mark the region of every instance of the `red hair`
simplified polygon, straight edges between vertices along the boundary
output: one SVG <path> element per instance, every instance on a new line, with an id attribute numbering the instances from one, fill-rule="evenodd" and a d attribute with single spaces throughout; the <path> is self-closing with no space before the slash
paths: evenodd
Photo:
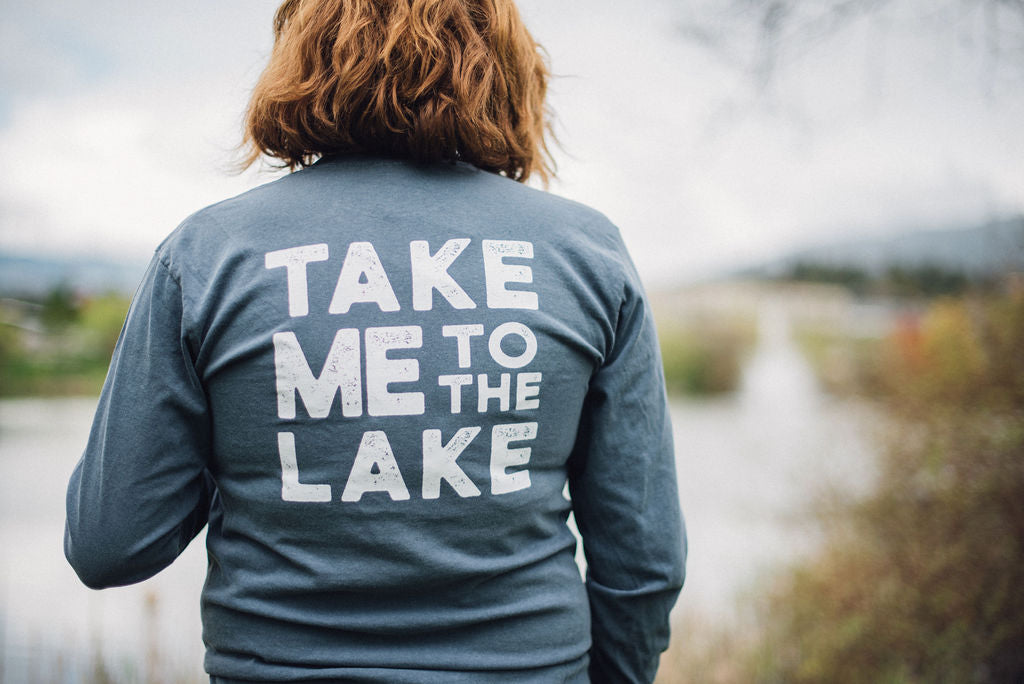
<path id="1" fill-rule="evenodd" d="M 287 0 L 278 8 L 274 24 L 275 42 L 270 61 L 254 89 L 247 111 L 244 144 L 250 150 L 243 166 L 250 166 L 264 153 L 291 169 L 306 166 L 326 154 L 367 153 L 408 158 L 423 162 L 461 160 L 522 182 L 534 173 L 546 181 L 554 172 L 545 138 L 551 131 L 544 102 L 549 72 L 540 48 L 523 25 L 513 0 Z"/>

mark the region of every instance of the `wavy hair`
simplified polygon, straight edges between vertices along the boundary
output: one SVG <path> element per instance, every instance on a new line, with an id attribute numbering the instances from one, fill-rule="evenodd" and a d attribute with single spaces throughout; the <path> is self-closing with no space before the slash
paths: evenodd
<path id="1" fill-rule="evenodd" d="M 265 154 L 293 171 L 329 154 L 377 154 L 428 162 L 461 160 L 522 182 L 534 173 L 546 182 L 555 172 L 545 137 L 550 136 L 549 115 L 544 103 L 549 71 L 541 49 L 523 25 L 513 0 L 287 0 L 278 8 L 274 22 L 275 41 L 269 63 L 253 90 L 246 114 L 243 169 Z"/>

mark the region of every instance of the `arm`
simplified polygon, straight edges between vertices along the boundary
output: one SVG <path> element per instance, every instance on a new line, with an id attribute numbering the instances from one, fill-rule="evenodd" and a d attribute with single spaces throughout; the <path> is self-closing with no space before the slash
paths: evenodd
<path id="1" fill-rule="evenodd" d="M 64 543 L 66 557 L 84 583 L 94 589 L 143 581 L 171 563 L 205 524 L 215 488 L 206 467 L 210 432 L 205 395 L 194 370 L 182 326 L 182 297 L 179 283 L 156 256 L 135 296 L 111 362 L 85 452 L 71 476 L 67 494 L 67 514 Z"/>
<path id="2" fill-rule="evenodd" d="M 570 469 L 570 492 L 588 566 L 586 582 L 592 616 L 591 681 L 595 684 L 652 682 L 660 654 L 669 644 L 668 616 L 684 581 L 685 535 L 679 508 L 671 427 L 667 411 L 662 367 L 652 318 L 637 284 L 621 307 L 612 350 L 591 381 Z"/>

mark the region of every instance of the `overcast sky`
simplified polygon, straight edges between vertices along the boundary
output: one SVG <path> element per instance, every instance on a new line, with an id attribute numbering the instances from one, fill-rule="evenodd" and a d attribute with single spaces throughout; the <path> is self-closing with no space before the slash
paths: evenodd
<path id="1" fill-rule="evenodd" d="M 895 230 L 965 225 L 1024 211 L 1024 27 L 1016 16 L 1000 16 L 1000 39 L 990 42 L 992 17 L 959 0 L 910 0 L 837 33 L 784 43 L 774 80 L 759 90 L 744 68 L 756 54 L 757 42 L 723 14 L 726 0 L 684 3 L 661 0 L 639 2 L 522 0 L 519 6 L 534 35 L 547 48 L 555 74 L 550 101 L 557 115 L 559 179 L 550 189 L 601 209 L 620 226 L 642 273 L 653 284 L 685 280 L 787 251 L 797 246 Z M 266 173 L 228 174 L 248 91 L 266 61 L 276 0 L 140 2 L 37 0 L 30 3 L 4 2 L 0 50 L 0 249 L 80 253 L 144 260 L 165 235 L 196 209 L 273 178 Z M 709 50 L 682 36 L 692 25 L 725 27 L 725 50 Z"/>

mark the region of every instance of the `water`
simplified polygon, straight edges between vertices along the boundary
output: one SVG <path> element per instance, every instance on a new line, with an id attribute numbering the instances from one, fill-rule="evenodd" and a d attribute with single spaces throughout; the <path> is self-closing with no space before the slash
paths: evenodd
<path id="1" fill-rule="evenodd" d="M 42 682 L 77 681 L 76 673 L 92 672 L 99 661 L 119 679 L 156 682 L 167 672 L 203 678 L 198 594 L 206 571 L 201 537 L 169 568 L 150 581 L 135 586 L 94 592 L 81 585 L 63 556 L 64 497 L 68 478 L 85 443 L 96 399 L 36 399 L 0 401 L 0 567 L 0 682 Z"/>
<path id="2" fill-rule="evenodd" d="M 760 311 L 758 347 L 747 365 L 739 392 L 729 398 L 710 401 L 676 401 L 672 403 L 681 499 L 688 524 L 690 547 L 687 584 L 676 612 L 730 615 L 738 592 L 748 587 L 764 572 L 812 550 L 817 539 L 803 514 L 826 482 L 858 490 L 870 484 L 873 460 L 867 409 L 823 395 L 791 339 L 786 310 L 769 304 Z M 99 661 L 119 680 L 157 681 L 168 673 L 204 680 L 198 597 L 206 570 L 202 534 L 171 567 L 141 585 L 97 592 L 83 588 L 64 559 L 62 549 L 65 486 L 84 443 L 95 404 L 92 398 L 0 401 L 0 561 L 0 682 L 76 681 L 76 673 L 91 672 Z"/>
<path id="3" fill-rule="evenodd" d="M 848 492 L 862 492 L 871 485 L 875 464 L 873 430 L 875 418 L 868 407 L 824 395 L 792 339 L 786 309 L 768 304 L 760 309 L 758 346 L 745 367 L 740 389 L 728 398 L 710 401 L 675 401 L 672 406 L 680 495 L 690 539 L 687 583 L 677 609 L 713 615 L 733 612 L 738 591 L 750 591 L 763 572 L 789 563 L 814 549 L 818 540 L 810 511 L 815 501 L 831 487 Z"/>

